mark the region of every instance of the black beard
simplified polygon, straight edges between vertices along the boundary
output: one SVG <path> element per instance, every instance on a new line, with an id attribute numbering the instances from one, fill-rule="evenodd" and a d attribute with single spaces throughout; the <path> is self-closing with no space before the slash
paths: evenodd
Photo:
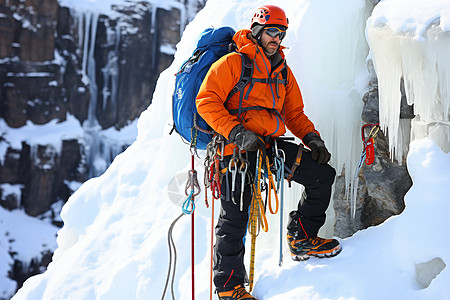
<path id="1" fill-rule="evenodd" d="M 266 55 L 267 56 L 269 57 L 276 53 L 280 47 L 280 46 L 279 44 L 275 52 L 272 53 L 272 54 L 268 51 L 266 47 L 262 47 L 264 52 Z M 272 42 L 271 41 L 268 45 L 272 43 L 276 45 L 277 45 L 276 43 Z"/>

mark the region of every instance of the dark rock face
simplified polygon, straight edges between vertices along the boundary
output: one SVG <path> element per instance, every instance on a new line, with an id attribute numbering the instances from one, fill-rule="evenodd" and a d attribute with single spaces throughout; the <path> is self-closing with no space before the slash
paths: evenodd
<path id="1" fill-rule="evenodd" d="M 1 44 L 0 49 L 1 58 L 12 55 L 26 61 L 37 62 L 51 61 L 54 57 L 54 53 L 56 21 L 59 7 L 57 0 L 28 0 L 24 1 L 16 0 L 13 0 L 0 3 L 0 12 L 7 16 L 0 19 Z"/>
<path id="2" fill-rule="evenodd" d="M 58 10 L 57 0 L 43 0 L 41 1 L 9 1 L 8 5 L 0 5 L 0 12 L 7 17 L 0 18 L 0 58 L 2 62 L 0 66 L 0 81 L 4 84 L 0 86 L 1 105 L 0 116 L 7 122 L 9 126 L 15 128 L 23 126 L 28 119 L 36 124 L 43 124 L 53 119 L 65 120 L 65 116 L 60 95 L 60 91 L 56 85 L 56 81 L 60 74 L 59 66 L 53 62 L 55 50 L 55 41 Z"/>
<path id="3" fill-rule="evenodd" d="M 2 206 L 8 209 L 15 209 L 19 207 L 23 207 L 26 213 L 32 216 L 37 216 L 49 210 L 51 205 L 58 199 L 67 199 L 70 194 L 64 181 L 76 181 L 81 182 L 87 179 L 85 174 L 79 172 L 83 167 L 80 163 L 83 155 L 81 146 L 77 140 L 64 140 L 60 154 L 52 145 L 40 145 L 36 147 L 31 147 L 24 143 L 20 152 L 16 150 L 9 148 L 5 158 L 5 164 L 0 166 L 0 182 L 23 186 L 22 187 L 21 199 L 16 199 L 12 202 L 17 205 L 13 205 L 11 201 L 16 196 L 10 195 L 10 201 L 7 201 L 8 205 L 2 201 Z"/>
<path id="4" fill-rule="evenodd" d="M 168 10 L 152 6 L 147 2 L 132 2 L 127 6 L 116 6 L 111 8 L 120 16 L 113 19 L 106 15 L 97 15 L 93 13 L 79 13 L 66 7 L 59 7 L 57 0 L 16 1 L 0 4 L 0 78 L 0 116 L 10 128 L 20 128 L 30 122 L 34 124 L 46 124 L 52 120 L 65 121 L 68 114 L 75 116 L 82 126 L 97 130 L 113 127 L 120 129 L 139 117 L 140 113 L 148 107 L 160 72 L 169 66 L 174 54 L 160 51 L 163 45 L 174 48 L 182 32 L 179 9 Z M 100 171 L 92 172 L 87 147 L 92 151 L 92 145 L 86 145 L 92 137 L 79 140 L 62 141 L 61 153 L 52 145 L 29 145 L 24 142 L 21 149 L 8 148 L 3 164 L 0 163 L 1 183 L 24 184 L 20 203 L 30 215 L 38 215 L 48 210 L 51 204 L 59 199 L 67 199 L 67 187 L 63 181 L 77 180 L 81 182 Z M 128 145 L 117 145 L 122 150 Z"/>
<path id="5" fill-rule="evenodd" d="M 181 1 L 177 8 L 155 7 L 147 2 L 130 1 L 124 6 L 113 5 L 114 17 L 92 12 L 78 12 L 67 7 L 60 7 L 57 0 L 0 0 L 0 156 L 0 205 L 9 210 L 23 208 L 28 215 L 41 217 L 58 214 L 52 207 L 54 203 L 67 200 L 75 187 L 93 176 L 100 175 L 104 170 L 93 165 L 99 154 L 104 161 L 102 168 L 106 168 L 116 155 L 125 150 L 128 145 L 102 139 L 101 130 L 110 128 L 121 129 L 137 118 L 150 104 L 158 75 L 171 64 L 176 45 L 188 20 L 180 20 L 181 16 L 188 18 L 197 12 L 187 11 L 194 8 L 191 2 L 195 2 L 198 12 L 206 2 L 202 0 Z M 85 132 L 84 136 L 61 138 L 60 144 L 22 141 L 20 146 L 9 139 L 8 131 L 57 121 L 61 123 L 68 120 L 68 116 L 74 116 L 80 128 Z M 28 276 L 36 274 L 48 264 L 52 254 L 43 253 L 32 262 L 16 261 L 11 275 L 20 285 Z M 52 222 L 60 227 L 61 222 L 56 218 Z"/>
<path id="6" fill-rule="evenodd" d="M 404 202 L 404 196 L 412 185 L 412 181 L 407 170 L 406 161 L 399 163 L 391 160 L 389 150 L 388 139 L 381 130 L 375 137 L 375 162 L 369 166 L 363 164 L 362 168 L 359 174 L 358 181 L 355 218 L 353 219 L 350 212 L 351 208 L 350 198 L 346 196 L 344 176 L 338 176 L 335 183 L 334 208 L 336 212 L 336 223 L 335 234 L 340 237 L 347 237 L 353 235 L 356 231 L 380 224 L 390 217 L 401 213 L 405 207 Z M 372 76 L 369 85 L 369 90 L 363 98 L 364 104 L 362 118 L 365 123 L 374 124 L 379 122 L 379 110 L 378 87 L 377 79 L 371 62 L 369 62 L 369 69 Z M 414 118 L 412 107 L 407 105 L 404 87 L 400 86 L 402 94 L 401 118 Z"/>

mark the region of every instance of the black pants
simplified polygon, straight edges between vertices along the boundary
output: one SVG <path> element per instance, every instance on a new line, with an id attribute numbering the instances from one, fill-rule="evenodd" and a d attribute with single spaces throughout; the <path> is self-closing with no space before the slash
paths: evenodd
<path id="1" fill-rule="evenodd" d="M 214 247 L 214 282 L 218 292 L 228 290 L 239 284 L 246 282 L 246 272 L 244 264 L 244 238 L 246 233 L 249 216 L 249 208 L 252 199 L 250 182 L 246 180 L 243 196 L 243 210 L 240 209 L 241 188 L 241 179 L 238 172 L 236 176 L 234 198 L 237 205 L 231 200 L 231 175 L 229 171 L 222 181 L 221 209 L 216 229 L 216 243 Z M 319 229 L 325 222 L 325 212 L 329 204 L 332 186 L 336 172 L 330 165 L 319 165 L 311 157 L 310 152 L 303 152 L 301 162 L 294 172 L 292 180 L 305 186 L 306 198 L 301 204 L 299 200 L 297 211 L 300 216 L 303 228 L 297 230 L 304 230 L 309 237 L 315 237 Z M 285 164 L 290 169 L 294 163 L 298 150 L 298 145 L 284 141 L 277 141 L 278 149 L 282 149 L 286 154 Z M 249 171 L 254 178 L 256 163 L 256 152 L 248 152 L 247 157 L 250 163 Z M 225 157 L 224 162 L 226 166 L 232 157 Z M 268 157 L 271 158 L 271 152 L 268 148 Z"/>

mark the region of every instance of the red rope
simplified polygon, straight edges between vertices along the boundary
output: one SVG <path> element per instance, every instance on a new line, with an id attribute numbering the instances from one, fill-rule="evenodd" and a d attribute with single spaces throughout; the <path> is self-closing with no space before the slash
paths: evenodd
<path id="1" fill-rule="evenodd" d="M 213 197 L 211 207 L 211 234 L 210 261 L 210 300 L 212 300 L 213 290 L 213 255 L 214 235 L 214 204 L 215 200 Z M 205 195 L 207 192 L 205 188 L 205 190 Z"/>
<path id="2" fill-rule="evenodd" d="M 213 290 L 213 255 L 214 249 L 213 251 L 214 243 L 214 204 L 215 200 L 220 198 L 221 194 L 220 177 L 220 156 L 216 154 L 212 163 L 210 167 L 209 181 L 212 195 L 211 218 L 211 231 L 210 264 L 210 300 L 212 300 Z M 205 188 L 205 195 L 207 192 Z"/>
<path id="3" fill-rule="evenodd" d="M 195 256 L 194 237 L 194 212 L 193 208 L 194 202 L 194 196 L 192 196 L 192 205 L 191 224 L 191 271 L 192 291 L 192 300 L 196 299 L 195 298 L 195 285 L 194 281 L 195 275 L 195 262 L 194 260 Z M 191 159 L 192 170 L 194 170 L 194 154 L 192 154 Z"/>

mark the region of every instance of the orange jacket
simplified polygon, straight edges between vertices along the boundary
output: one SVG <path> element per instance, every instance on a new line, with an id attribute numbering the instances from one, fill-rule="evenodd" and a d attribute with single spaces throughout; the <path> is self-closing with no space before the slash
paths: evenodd
<path id="1" fill-rule="evenodd" d="M 239 52 L 247 55 L 253 62 L 253 78 L 265 79 L 269 77 L 283 79 L 280 72 L 286 65 L 288 69 L 287 74 L 287 86 L 278 83 L 278 92 L 274 84 L 255 82 L 247 100 L 243 100 L 242 107 L 258 106 L 278 111 L 280 115 L 266 110 L 249 110 L 242 113 L 239 121 L 237 114 L 232 115 L 228 111 L 239 108 L 239 93 L 234 94 L 227 103 L 225 108 L 224 104 L 228 95 L 240 78 L 242 66 L 241 56 L 235 52 L 224 56 L 213 64 L 207 74 L 200 88 L 196 101 L 198 112 L 203 118 L 214 130 L 228 139 L 231 130 L 237 125 L 241 123 L 245 128 L 263 136 L 270 136 L 277 137 L 283 135 L 286 131 L 286 127 L 296 136 L 301 139 L 308 133 L 317 132 L 313 124 L 304 113 L 302 96 L 296 80 L 290 68 L 284 63 L 272 70 L 270 61 L 265 55 L 261 47 L 252 42 L 248 37 L 250 30 L 243 29 L 237 32 L 233 38 L 237 46 Z M 234 144 L 226 146 L 225 155 L 231 154 Z M 279 52 L 284 60 L 284 56 L 281 46 Z M 244 90 L 244 96 L 250 85 L 248 84 Z"/>

